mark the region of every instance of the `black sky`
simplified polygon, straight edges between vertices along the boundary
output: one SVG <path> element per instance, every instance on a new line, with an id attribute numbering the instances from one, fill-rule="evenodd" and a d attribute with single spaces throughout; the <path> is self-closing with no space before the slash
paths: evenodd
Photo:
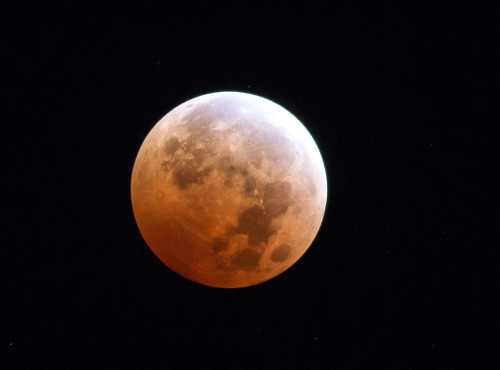
<path id="1" fill-rule="evenodd" d="M 3 117 L 1 131 L 4 151 L 2 169 L 2 304 L 9 312 L 2 317 L 1 349 L 10 368 L 202 368 L 211 369 L 434 368 L 481 367 L 495 360 L 498 342 L 492 338 L 497 334 L 499 264 L 495 260 L 493 237 L 498 227 L 498 211 L 490 198 L 497 186 L 492 165 L 499 146 L 493 132 L 498 123 L 499 68 L 494 56 L 499 44 L 499 7 L 416 5 L 293 5 L 241 4 L 180 6 L 163 4 L 88 7 L 74 1 L 51 6 L 10 1 L 1 5 Z M 209 288 L 187 281 L 166 268 L 148 249 L 135 224 L 130 201 L 130 178 L 135 156 L 146 134 L 161 117 L 185 100 L 207 93 L 226 90 L 242 91 L 267 97 L 291 111 L 310 131 L 322 153 L 328 175 L 329 197 L 323 225 L 313 245 L 297 264 L 277 278 L 249 289 L 229 290 Z"/>

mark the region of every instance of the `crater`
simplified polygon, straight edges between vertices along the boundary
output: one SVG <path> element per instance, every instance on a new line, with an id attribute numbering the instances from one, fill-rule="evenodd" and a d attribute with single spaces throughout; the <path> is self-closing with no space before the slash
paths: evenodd
<path id="1" fill-rule="evenodd" d="M 237 166 L 234 164 L 232 158 L 228 156 L 225 156 L 218 160 L 217 166 L 218 170 L 225 176 L 224 184 L 229 187 L 233 185 L 232 177 L 236 175 L 240 172 L 245 171 L 247 170 L 243 169 L 238 170 Z"/>
<path id="2" fill-rule="evenodd" d="M 270 257 L 273 262 L 278 262 L 280 263 L 285 261 L 289 256 L 291 249 L 290 245 L 285 244 L 281 244 L 280 246 L 273 250 L 273 251 Z"/>
<path id="3" fill-rule="evenodd" d="M 258 206 L 252 206 L 251 208 L 247 209 L 239 216 L 238 225 L 236 229 L 237 232 L 243 234 L 248 235 L 250 245 L 255 245 L 259 243 L 267 243 L 269 238 L 275 232 L 271 226 L 271 216 Z"/>
<path id="4" fill-rule="evenodd" d="M 261 253 L 249 248 L 245 248 L 240 252 L 236 254 L 233 260 L 233 266 L 237 268 L 249 271 L 249 270 L 253 270 L 258 267 L 261 256 Z"/>
<path id="5" fill-rule="evenodd" d="M 215 253 L 221 252 L 227 250 L 229 245 L 227 239 L 219 238 L 215 238 L 212 243 L 212 247 Z"/>
<path id="6" fill-rule="evenodd" d="M 199 166 L 192 160 L 187 160 L 183 166 L 177 167 L 173 173 L 175 183 L 179 185 L 180 189 L 184 190 L 191 184 L 195 183 L 198 184 L 203 184 L 204 178 L 208 176 L 213 168 L 208 167 L 198 171 Z"/>

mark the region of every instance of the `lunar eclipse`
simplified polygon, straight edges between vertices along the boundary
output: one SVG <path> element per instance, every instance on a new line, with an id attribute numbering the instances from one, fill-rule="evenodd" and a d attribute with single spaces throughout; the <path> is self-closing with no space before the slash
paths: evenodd
<path id="1" fill-rule="evenodd" d="M 220 92 L 205 95 L 192 99 L 175 108 L 159 121 L 148 134 L 139 150 L 132 172 L 131 196 L 134 215 L 141 234 L 152 251 L 165 265 L 180 275 L 195 282 L 213 287 L 232 288 L 251 286 L 273 278 L 292 266 L 309 248 L 319 229 L 324 215 L 327 196 L 327 183 L 325 169 L 318 147 L 310 134 L 298 119 L 280 105 L 258 96 L 236 92 Z"/>

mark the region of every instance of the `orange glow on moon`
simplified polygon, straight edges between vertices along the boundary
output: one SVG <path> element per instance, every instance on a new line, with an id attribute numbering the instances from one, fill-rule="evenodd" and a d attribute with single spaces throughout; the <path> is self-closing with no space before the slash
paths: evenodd
<path id="1" fill-rule="evenodd" d="M 308 131 L 291 113 L 271 101 L 254 95 L 235 92 L 221 92 L 201 96 L 190 100 L 173 109 L 153 127 L 140 148 L 133 169 L 131 183 L 131 196 L 134 215 L 141 234 L 150 248 L 165 265 L 187 279 L 213 287 L 234 288 L 254 285 L 275 277 L 293 265 L 306 251 L 316 236 L 324 215 L 327 195 L 326 173 L 320 152 Z"/>

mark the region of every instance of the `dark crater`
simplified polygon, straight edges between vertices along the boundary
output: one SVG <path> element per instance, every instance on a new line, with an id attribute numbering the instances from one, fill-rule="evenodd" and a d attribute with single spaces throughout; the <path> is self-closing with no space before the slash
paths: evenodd
<path id="1" fill-rule="evenodd" d="M 220 158 L 217 164 L 217 168 L 220 173 L 225 177 L 224 183 L 226 186 L 230 186 L 234 185 L 232 181 L 234 176 L 240 174 L 246 174 L 247 170 L 244 168 L 239 168 L 234 164 L 233 159 L 229 156 L 225 156 Z"/>
<path id="2" fill-rule="evenodd" d="M 221 238 L 215 238 L 213 241 L 212 247 L 214 251 L 214 252 L 218 253 L 219 252 L 226 251 L 228 248 L 228 243 L 227 239 Z"/>
<path id="3" fill-rule="evenodd" d="M 290 245 L 285 244 L 281 244 L 280 246 L 273 250 L 273 251 L 270 258 L 274 262 L 282 262 L 286 260 L 289 256 L 291 249 Z"/>
<path id="4" fill-rule="evenodd" d="M 176 168 L 173 173 L 175 183 L 183 190 L 186 189 L 189 185 L 194 183 L 199 184 L 203 184 L 204 179 L 210 174 L 213 168 L 209 167 L 199 170 L 199 165 L 193 160 L 187 160 L 183 165 Z"/>
<path id="5" fill-rule="evenodd" d="M 250 248 L 246 248 L 240 252 L 236 254 L 233 260 L 233 267 L 238 268 L 245 270 L 254 270 L 259 264 L 260 259 L 262 254 Z"/>
<path id="6" fill-rule="evenodd" d="M 271 226 L 271 218 L 270 214 L 265 212 L 266 211 L 258 206 L 254 206 L 248 209 L 247 209 L 239 216 L 238 225 L 236 229 L 237 233 L 248 235 L 250 245 L 255 245 L 259 243 L 267 243 L 270 236 L 276 232 Z"/>

